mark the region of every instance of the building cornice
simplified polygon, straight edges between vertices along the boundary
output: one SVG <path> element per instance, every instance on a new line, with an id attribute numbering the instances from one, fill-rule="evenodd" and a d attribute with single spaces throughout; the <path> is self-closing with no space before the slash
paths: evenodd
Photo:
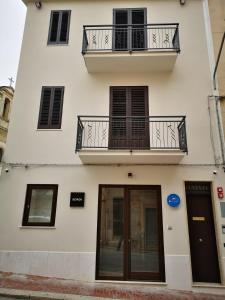
<path id="1" fill-rule="evenodd" d="M 37 1 L 35 0 L 21 0 L 27 7 L 28 3 L 34 3 Z M 44 1 L 40 1 L 44 3 L 45 2 L 54 2 L 52 1 L 57 2 L 61 2 L 59 1 L 63 2 L 63 0 L 42 0 Z M 66 0 L 69 1 L 79 1 L 77 0 Z M 180 2 L 180 0 L 173 0 L 176 1 Z M 101 0 L 104 1 L 108 1 L 106 0 Z M 135 1 L 139 1 L 141 0 L 137 0 Z M 92 0 L 95 1 L 97 0 Z M 83 1 L 85 0 L 81 0 Z"/>

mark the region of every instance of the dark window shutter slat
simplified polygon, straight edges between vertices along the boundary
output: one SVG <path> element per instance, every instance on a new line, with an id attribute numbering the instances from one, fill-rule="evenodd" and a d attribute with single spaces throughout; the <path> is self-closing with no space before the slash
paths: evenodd
<path id="1" fill-rule="evenodd" d="M 47 128 L 49 125 L 49 115 L 50 111 L 51 93 L 51 88 L 43 88 L 42 95 L 40 111 L 39 120 L 39 128 Z"/>
<path id="2" fill-rule="evenodd" d="M 68 33 L 69 25 L 68 27 L 69 23 L 69 13 L 67 10 L 66 12 L 62 12 L 61 30 L 60 33 L 60 42 L 65 42 L 67 41 Z"/>
<path id="3" fill-rule="evenodd" d="M 124 88 L 113 88 L 112 95 L 112 110 L 111 112 L 112 116 L 121 117 L 113 119 L 112 126 L 112 132 L 113 136 L 119 137 L 124 136 L 126 135 L 126 100 L 126 89 Z M 125 118 L 121 118 L 124 116 Z"/>
<path id="4" fill-rule="evenodd" d="M 145 101 L 146 103 L 145 96 L 145 88 L 143 87 L 133 87 L 131 90 L 131 115 L 135 117 L 139 116 L 141 117 L 139 118 L 135 118 L 132 122 L 132 136 L 144 136 L 146 133 L 146 126 L 148 123 L 146 116 L 147 115 Z"/>
<path id="5" fill-rule="evenodd" d="M 38 128 L 41 129 L 57 129 L 61 128 L 62 108 L 63 103 L 64 87 L 43 87 L 42 94 L 40 110 L 39 117 Z"/>
<path id="6" fill-rule="evenodd" d="M 63 92 L 63 88 L 55 88 L 54 92 L 52 108 L 51 121 L 51 123 L 52 127 L 56 128 L 60 128 L 61 126 L 61 118 L 62 110 Z"/>
<path id="7" fill-rule="evenodd" d="M 126 89 L 124 88 L 113 88 L 113 93 L 112 110 L 112 115 L 117 116 L 126 116 Z"/>
<path id="8" fill-rule="evenodd" d="M 145 89 L 141 87 L 140 88 L 136 87 L 131 89 L 131 115 L 134 116 L 144 116 L 146 115 L 145 108 Z"/>
<path id="9" fill-rule="evenodd" d="M 57 35 L 59 24 L 59 19 L 60 13 L 58 12 L 52 12 L 51 22 L 50 35 L 49 41 L 52 42 L 56 42 L 57 40 Z"/>

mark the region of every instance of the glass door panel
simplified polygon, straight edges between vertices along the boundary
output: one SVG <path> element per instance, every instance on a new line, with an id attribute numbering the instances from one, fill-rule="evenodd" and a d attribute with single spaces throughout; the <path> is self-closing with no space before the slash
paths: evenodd
<path id="1" fill-rule="evenodd" d="M 131 278 L 138 277 L 137 273 L 142 277 L 149 277 L 150 273 L 153 274 L 152 278 L 158 275 L 160 271 L 159 257 L 160 259 L 159 238 L 158 213 L 157 198 L 158 200 L 157 190 L 140 190 L 130 190 L 130 270 Z"/>
<path id="2" fill-rule="evenodd" d="M 124 250 L 124 188 L 115 188 L 102 188 L 100 203 L 101 207 L 100 232 L 99 261 L 99 277 L 123 277 L 124 271 L 124 261 L 123 263 Z"/>
<path id="3" fill-rule="evenodd" d="M 161 204 L 161 197 L 160 186 L 114 186 L 106 185 L 100 187 L 99 208 L 98 233 L 97 262 L 97 271 L 96 273 L 97 279 L 122 280 L 136 280 L 165 281 L 164 268 L 163 239 L 162 227 Z"/>

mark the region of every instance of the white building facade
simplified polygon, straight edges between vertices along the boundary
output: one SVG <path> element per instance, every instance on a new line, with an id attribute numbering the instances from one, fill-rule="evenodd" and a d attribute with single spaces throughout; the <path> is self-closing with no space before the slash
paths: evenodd
<path id="1" fill-rule="evenodd" d="M 222 194 L 225 178 L 219 140 L 217 136 L 217 122 L 210 98 L 213 92 L 210 70 L 210 39 L 207 33 L 207 4 L 200 0 L 188 0 L 184 6 L 178 0 L 102 1 L 46 1 L 36 5 L 33 1 L 26 1 L 27 15 L 14 101 L 4 162 L 4 168 L 0 180 L 1 209 L 0 214 L 0 271 L 68 278 L 93 282 L 97 280 L 134 281 L 165 285 L 169 288 L 192 290 L 198 286 L 223 286 L 225 282 L 225 236 L 222 229 L 225 219 L 224 199 Z"/>

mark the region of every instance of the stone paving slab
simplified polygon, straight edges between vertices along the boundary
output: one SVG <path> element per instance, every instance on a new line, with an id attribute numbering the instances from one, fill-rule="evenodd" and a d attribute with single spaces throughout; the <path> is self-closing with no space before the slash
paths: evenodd
<path id="1" fill-rule="evenodd" d="M 77 295 L 66 294 L 52 293 L 45 292 L 17 290 L 13 289 L 8 289 L 0 288 L 0 300 L 13 300 L 17 299 L 26 300 L 73 300 L 102 300 L 103 298 L 98 297 L 94 297 Z M 106 300 L 113 300 L 110 298 L 105 298 L 103 299 Z M 113 299 L 116 300 L 118 299 Z"/>
<path id="2" fill-rule="evenodd" d="M 22 297 L 19 299 L 24 299 L 45 300 L 50 299 L 63 300 L 61 299 L 70 300 L 74 299 L 77 300 L 100 300 L 118 299 L 141 300 L 225 300 L 225 292 L 221 295 L 210 294 L 201 292 L 182 291 L 172 290 L 162 286 L 157 285 L 155 286 L 140 283 L 136 284 L 103 283 L 97 282 L 79 282 L 79 281 L 28 275 L 21 275 L 17 274 L 0 272 L 0 296 L 5 297 Z"/>

